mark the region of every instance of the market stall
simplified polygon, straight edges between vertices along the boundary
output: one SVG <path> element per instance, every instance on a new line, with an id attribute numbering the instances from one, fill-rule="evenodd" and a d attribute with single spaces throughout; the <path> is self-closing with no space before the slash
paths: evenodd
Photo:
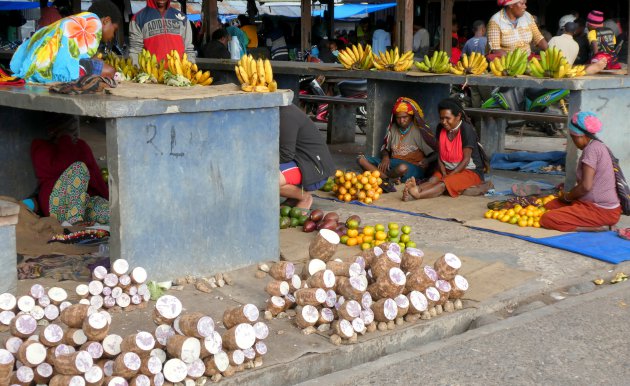
<path id="1" fill-rule="evenodd" d="M 49 93 L 48 88 L 39 86 L 0 87 L 1 154 L 0 159 L 0 194 L 23 198 L 32 193 L 36 185 L 29 149 L 32 139 L 45 136 L 41 125 L 49 112 L 104 118 L 106 122 L 111 216 L 111 255 L 127 259 L 134 264 L 148 267 L 151 275 L 157 279 L 179 273 L 195 272 L 202 263 L 216 270 L 238 267 L 278 256 L 277 218 L 278 186 L 267 182 L 277 179 L 278 139 L 278 107 L 290 103 L 291 93 L 287 91 L 262 94 L 246 94 L 231 86 L 174 90 L 161 85 L 154 85 L 154 90 L 132 90 L 130 96 L 96 95 L 69 96 Z M 245 240 L 258 240 L 254 244 Z"/>

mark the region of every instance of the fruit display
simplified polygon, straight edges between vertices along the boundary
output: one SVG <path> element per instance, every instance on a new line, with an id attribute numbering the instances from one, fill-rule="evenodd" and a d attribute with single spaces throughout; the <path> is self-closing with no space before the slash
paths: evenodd
<path id="1" fill-rule="evenodd" d="M 189 61 L 185 52 L 180 58 L 178 51 L 172 50 L 168 55 L 167 53 L 166 64 L 168 69 L 165 73 L 163 78 L 165 84 L 175 86 L 194 85 L 198 84 L 204 86 L 212 84 L 213 79 L 210 75 L 210 71 L 203 71 L 199 70 L 196 64 Z M 165 65 L 161 64 L 159 68 L 163 68 Z"/>
<path id="2" fill-rule="evenodd" d="M 401 55 L 397 46 L 394 49 L 386 50 L 386 52 L 372 53 L 374 66 L 378 70 L 386 70 L 400 72 L 408 71 L 411 67 L 414 61 L 413 58 L 413 51 L 408 51 Z"/>
<path id="3" fill-rule="evenodd" d="M 334 185 L 334 179 L 333 177 L 329 177 L 326 183 L 319 189 L 322 191 L 327 192 L 331 192 Z"/>
<path id="4" fill-rule="evenodd" d="M 567 61 L 562 51 L 556 47 L 552 47 L 540 52 L 540 60 L 533 57 L 529 63 L 529 71 L 531 76 L 542 78 L 559 78 L 580 76 L 585 75 L 584 68 L 576 66 L 575 70 Z"/>
<path id="5" fill-rule="evenodd" d="M 273 77 L 273 73 L 270 61 L 267 59 L 254 59 L 250 53 L 249 55 L 243 55 L 235 67 L 235 72 L 238 79 L 241 84 L 241 90 L 248 92 L 273 92 L 277 90 L 277 84 Z"/>
<path id="6" fill-rule="evenodd" d="M 359 216 L 354 215 L 349 217 L 340 229 L 340 242 L 348 246 L 359 246 L 363 251 L 374 247 L 386 242 L 397 243 L 403 251 L 408 247 L 415 248 L 417 244 L 411 238 L 410 234 L 412 230 L 411 226 L 407 225 L 400 226 L 398 223 L 391 222 L 386 225 L 382 224 L 368 225 L 361 227 L 361 220 Z"/>
<path id="7" fill-rule="evenodd" d="M 280 212 L 279 225 L 281 229 L 293 228 L 299 226 L 303 226 L 305 222 L 309 219 L 308 215 L 304 214 L 305 209 L 296 207 L 284 206 L 280 206 Z"/>
<path id="8" fill-rule="evenodd" d="M 338 58 L 340 62 L 346 69 L 361 70 L 368 70 L 373 68 L 373 58 L 371 45 L 367 44 L 364 49 L 360 43 L 356 45 L 349 46 L 339 52 Z"/>
<path id="9" fill-rule="evenodd" d="M 339 200 L 347 202 L 356 200 L 366 204 L 370 204 L 379 199 L 383 191 L 380 186 L 383 182 L 378 171 L 366 171 L 361 174 L 348 171 L 344 173 L 342 170 L 336 170 L 335 175 L 334 184 L 332 187 L 332 192 Z"/>
<path id="10" fill-rule="evenodd" d="M 115 71 L 121 74 L 124 80 L 130 81 L 134 79 L 137 75 L 139 71 L 137 67 L 133 63 L 131 58 L 124 58 L 113 53 L 109 52 L 106 56 L 103 57 L 103 61 L 113 67 Z"/>
<path id="11" fill-rule="evenodd" d="M 457 75 L 479 75 L 485 73 L 488 67 L 488 63 L 484 55 L 477 52 L 473 52 L 469 57 L 467 54 L 462 55 L 460 60 L 455 67 L 451 65 L 450 72 Z"/>
<path id="12" fill-rule="evenodd" d="M 428 55 L 424 55 L 424 60 L 420 62 L 415 62 L 414 64 L 417 68 L 423 72 L 428 72 L 432 73 L 441 74 L 449 72 L 451 68 L 450 59 L 448 55 L 445 51 L 434 51 L 434 52 L 430 59 Z"/>
<path id="13" fill-rule="evenodd" d="M 523 206 L 518 203 L 512 206 L 506 206 L 501 209 L 490 209 L 484 213 L 484 217 L 488 219 L 494 219 L 506 223 L 517 225 L 521 227 L 531 227 L 540 228 L 540 219 L 546 211 L 545 206 L 547 203 L 557 198 L 555 195 L 549 195 L 545 197 L 536 199 L 534 204 Z"/>
<path id="14" fill-rule="evenodd" d="M 523 50 L 519 48 L 500 57 L 495 58 L 489 65 L 491 72 L 496 76 L 517 76 L 522 75 L 526 72 L 528 65 L 528 54 Z"/>

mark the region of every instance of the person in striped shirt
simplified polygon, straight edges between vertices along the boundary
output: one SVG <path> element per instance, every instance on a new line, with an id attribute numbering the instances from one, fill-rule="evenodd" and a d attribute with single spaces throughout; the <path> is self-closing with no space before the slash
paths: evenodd
<path id="1" fill-rule="evenodd" d="M 527 0 L 498 0 L 498 5 L 502 7 L 500 11 L 493 15 L 488 24 L 488 41 L 492 54 L 502 55 L 510 52 L 520 47 L 530 55 L 531 51 L 530 43 L 533 43 L 543 50 L 547 49 L 547 42 L 544 38 L 535 22 L 534 18 L 527 10 Z"/>

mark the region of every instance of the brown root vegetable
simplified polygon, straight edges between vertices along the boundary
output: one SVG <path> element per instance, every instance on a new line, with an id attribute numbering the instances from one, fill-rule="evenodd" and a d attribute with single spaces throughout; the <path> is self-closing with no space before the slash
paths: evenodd
<path id="1" fill-rule="evenodd" d="M 10 378 L 10 383 L 10 384 L 15 385 L 23 385 L 27 386 L 31 384 L 34 379 L 34 370 L 27 366 L 22 366 L 15 371 Z M 8 386 L 9 382 L 6 383 Z"/>
<path id="2" fill-rule="evenodd" d="M 152 376 L 161 372 L 163 367 L 160 359 L 156 356 L 149 356 L 141 359 L 141 366 L 139 370 L 139 373 L 149 376 Z"/>
<path id="3" fill-rule="evenodd" d="M 197 338 L 175 335 L 168 339 L 166 348 L 168 353 L 173 357 L 181 359 L 184 363 L 188 364 L 199 358 L 200 358 L 201 348 L 201 342 Z"/>
<path id="4" fill-rule="evenodd" d="M 404 317 L 408 312 L 409 310 L 410 304 L 409 300 L 405 295 L 401 294 L 393 298 L 396 303 L 398 307 L 398 312 L 397 317 L 400 318 Z"/>
<path id="5" fill-rule="evenodd" d="M 39 336 L 39 341 L 43 344 L 49 347 L 53 347 L 58 345 L 63 341 L 64 335 L 63 329 L 57 324 L 50 324 L 40 331 Z"/>
<path id="6" fill-rule="evenodd" d="M 118 376 L 106 376 L 104 379 L 104 385 L 109 386 L 128 386 L 128 382 L 124 377 Z"/>
<path id="7" fill-rule="evenodd" d="M 175 383 L 183 381 L 187 377 L 188 369 L 186 363 L 181 360 L 177 358 L 173 358 L 164 363 L 163 370 L 164 377 L 167 381 Z"/>
<path id="8" fill-rule="evenodd" d="M 72 354 L 72 353 L 76 352 L 75 347 L 63 344 L 62 344 L 59 345 L 53 348 L 49 348 L 47 354 L 46 362 L 54 365 L 56 358 L 59 356 Z"/>
<path id="9" fill-rule="evenodd" d="M 108 287 L 112 288 L 117 286 L 119 282 L 119 279 L 117 275 L 113 273 L 108 273 L 103 280 L 103 284 Z"/>
<path id="10" fill-rule="evenodd" d="M 303 288 L 295 292 L 296 303 L 302 306 L 306 305 L 310 305 L 317 306 L 325 302 L 327 298 L 327 294 L 325 290 L 321 288 Z"/>
<path id="11" fill-rule="evenodd" d="M 351 322 L 345 319 L 341 319 L 333 322 L 332 327 L 334 333 L 343 338 L 347 339 L 351 338 L 354 334 L 354 329 Z"/>
<path id="12" fill-rule="evenodd" d="M 150 356 L 158 358 L 162 364 L 166 362 L 167 358 L 167 353 L 162 349 L 158 348 L 151 350 Z"/>
<path id="13" fill-rule="evenodd" d="M 425 291 L 424 293 L 428 302 L 428 305 L 430 309 L 440 302 L 440 294 L 438 290 L 434 287 L 428 287 Z"/>
<path id="14" fill-rule="evenodd" d="M 284 296 L 288 294 L 290 289 L 290 286 L 288 282 L 284 281 L 273 280 L 268 282 L 265 288 L 265 292 L 272 296 Z"/>
<path id="15" fill-rule="evenodd" d="M 44 317 L 49 321 L 54 321 L 59 317 L 60 313 L 59 308 L 55 305 L 50 304 L 44 308 Z"/>
<path id="16" fill-rule="evenodd" d="M 93 279 L 98 281 L 102 281 L 106 275 L 107 275 L 108 271 L 104 266 L 96 266 L 92 272 L 92 277 Z"/>
<path id="17" fill-rule="evenodd" d="M 222 351 L 212 356 L 208 357 L 204 359 L 204 363 L 206 368 L 204 375 L 208 376 L 212 376 L 223 372 L 227 370 L 229 366 L 229 358 L 226 352 Z"/>
<path id="18" fill-rule="evenodd" d="M 413 271 L 408 275 L 405 287 L 406 292 L 416 291 L 423 292 L 429 287 L 434 285 L 435 282 L 439 279 L 437 274 L 435 270 L 431 267 L 427 265 L 417 270 Z"/>
<path id="19" fill-rule="evenodd" d="M 103 282 L 95 280 L 94 280 L 89 283 L 88 284 L 88 290 L 89 294 L 93 296 L 100 295 L 104 293 L 105 289 Z M 111 291 L 111 288 L 110 290 L 107 291 Z"/>
<path id="20" fill-rule="evenodd" d="M 326 262 L 333 257 L 340 241 L 339 235 L 333 231 L 328 229 L 321 229 L 309 246 L 309 255 L 311 259 L 318 259 Z"/>
<path id="21" fill-rule="evenodd" d="M 34 382 L 39 385 L 48 384 L 53 374 L 53 366 L 45 362 L 38 365 L 34 370 Z"/>
<path id="22" fill-rule="evenodd" d="M 127 273 L 129 269 L 129 263 L 124 259 L 117 259 L 112 263 L 111 268 L 112 272 L 117 275 L 121 276 Z"/>
<path id="23" fill-rule="evenodd" d="M 314 306 L 310 305 L 305 305 L 297 310 L 296 317 L 296 323 L 299 327 L 303 329 L 315 325 L 319 318 L 319 311 Z"/>
<path id="24" fill-rule="evenodd" d="M 246 349 L 253 346 L 255 342 L 256 338 L 254 329 L 252 325 L 243 323 L 229 329 L 222 335 L 223 345 L 226 349 L 230 350 L 241 349 Z"/>
<path id="25" fill-rule="evenodd" d="M 9 293 L 4 293 L 0 294 L 0 310 L 5 311 L 12 311 L 16 308 L 17 302 L 17 300 L 13 294 Z"/>
<path id="26" fill-rule="evenodd" d="M 60 374 L 67 375 L 77 375 L 82 374 L 89 370 L 93 365 L 93 359 L 87 351 L 78 351 L 71 354 L 57 356 L 54 365 L 55 371 Z"/>
<path id="27" fill-rule="evenodd" d="M 436 281 L 435 286 L 440 294 L 440 299 L 438 303 L 438 304 L 442 305 L 445 304 L 449 297 L 451 290 L 451 286 L 449 282 L 444 280 L 440 280 Z"/>
<path id="28" fill-rule="evenodd" d="M 299 289 L 302 288 L 302 281 L 299 275 L 295 274 L 294 274 L 290 280 L 289 282 L 290 286 L 290 292 L 294 292 L 294 291 Z"/>
<path id="29" fill-rule="evenodd" d="M 266 323 L 262 322 L 258 322 L 253 325 L 256 339 L 258 340 L 262 340 L 267 338 L 269 334 L 269 328 Z"/>
<path id="30" fill-rule="evenodd" d="M 353 329 L 356 333 L 363 334 L 366 332 L 366 327 L 365 323 L 363 319 L 359 317 L 352 320 L 351 324 L 352 324 Z"/>
<path id="31" fill-rule="evenodd" d="M 190 364 L 188 364 L 187 373 L 188 377 L 194 379 L 192 380 L 197 380 L 203 376 L 205 371 L 205 365 L 203 361 L 204 360 L 198 359 L 196 360 Z"/>
<path id="32" fill-rule="evenodd" d="M 223 315 L 223 324 L 226 329 L 230 329 L 238 324 L 245 323 L 252 323 L 258 320 L 259 316 L 259 310 L 255 305 L 251 304 L 246 304 L 238 307 L 226 310 Z M 284 304 L 281 306 L 284 307 Z"/>
<path id="33" fill-rule="evenodd" d="M 269 274 L 272 278 L 278 281 L 283 281 L 290 280 L 295 273 L 295 267 L 293 263 L 286 261 L 279 261 L 274 264 L 270 269 Z"/>
<path id="34" fill-rule="evenodd" d="M 166 324 L 157 326 L 154 334 L 156 341 L 155 346 L 161 348 L 166 346 L 168 339 L 172 336 L 176 334 L 176 333 L 172 326 Z"/>
<path id="35" fill-rule="evenodd" d="M 80 284 L 75 288 L 75 292 L 79 298 L 83 299 L 88 297 L 90 294 L 88 285 L 84 284 Z"/>
<path id="36" fill-rule="evenodd" d="M 10 327 L 11 335 L 22 338 L 27 338 L 31 336 L 35 331 L 37 327 L 37 322 L 31 315 L 27 314 L 23 314 L 16 316 L 11 322 Z"/>
<path id="37" fill-rule="evenodd" d="M 83 321 L 87 318 L 89 310 L 89 306 L 84 304 L 75 304 L 63 310 L 60 315 L 60 319 L 62 323 L 71 328 L 81 328 L 83 325 Z"/>
<path id="38" fill-rule="evenodd" d="M 102 308 L 104 304 L 104 300 L 102 296 L 98 295 L 94 296 L 92 296 L 89 301 L 90 305 L 97 309 L 98 309 Z"/>
<path id="39" fill-rule="evenodd" d="M 103 384 L 104 380 L 104 373 L 102 369 L 98 366 L 94 365 L 89 370 L 85 372 L 84 377 L 86 382 L 86 386 L 99 386 Z"/>
<path id="40" fill-rule="evenodd" d="M 366 309 L 362 310 L 360 315 L 361 319 L 363 319 L 365 325 L 368 326 L 374 323 L 374 312 L 369 308 Z"/>
<path id="41" fill-rule="evenodd" d="M 200 350 L 200 358 L 204 359 L 212 355 L 219 353 L 222 349 L 222 339 L 220 333 L 215 330 L 210 336 L 205 338 L 200 341 L 201 345 Z"/>
<path id="42" fill-rule="evenodd" d="M 123 338 L 116 334 L 110 334 L 105 337 L 102 342 L 103 349 L 104 353 L 103 355 L 109 358 L 113 358 L 117 356 L 121 353 L 121 345 Z"/>
<path id="43" fill-rule="evenodd" d="M 239 366 L 244 363 L 245 359 L 245 358 L 244 354 L 242 350 L 237 349 L 232 351 L 227 352 L 228 357 L 230 365 L 233 366 Z"/>
<path id="44" fill-rule="evenodd" d="M 47 352 L 45 346 L 40 343 L 30 340 L 26 340 L 19 348 L 17 354 L 17 359 L 25 366 L 33 368 L 44 362 L 46 358 Z"/>
<path id="45" fill-rule="evenodd" d="M 210 336 L 214 331 L 214 322 L 212 318 L 201 313 L 195 312 L 181 315 L 176 321 L 180 330 L 183 335 L 191 337 L 202 338 Z"/>
<path id="46" fill-rule="evenodd" d="M 353 263 L 335 260 L 331 260 L 326 263 L 327 269 L 333 271 L 334 275 L 339 276 L 350 277 L 350 269 Z"/>
<path id="47" fill-rule="evenodd" d="M 18 310 L 24 312 L 24 313 L 28 313 L 32 311 L 36 304 L 35 299 L 30 296 L 26 295 L 17 299 L 17 306 Z"/>
<path id="48" fill-rule="evenodd" d="M 135 267 L 132 271 L 130 275 L 131 278 L 134 284 L 141 284 L 145 283 L 148 277 L 148 275 L 145 269 L 141 267 Z"/>
<path id="49" fill-rule="evenodd" d="M 101 341 L 108 335 L 110 326 L 108 318 L 104 315 L 100 313 L 94 313 L 87 318 L 83 322 L 83 330 L 86 336 L 90 340 L 97 341 Z"/>
<path id="50" fill-rule="evenodd" d="M 424 255 L 423 251 L 417 248 L 410 247 L 405 249 L 401 257 L 401 268 L 406 272 L 413 271 L 419 269 L 422 265 Z"/>
<path id="51" fill-rule="evenodd" d="M 371 310 L 373 311 L 374 315 L 374 319 L 379 322 L 386 322 L 393 321 L 397 317 L 398 311 L 398 307 L 395 301 L 392 299 L 387 298 L 378 300 L 372 304 Z"/>
<path id="52" fill-rule="evenodd" d="M 14 355 L 9 351 L 5 349 L 0 349 L 0 380 L 6 379 L 10 377 L 15 361 Z"/>
<path id="53" fill-rule="evenodd" d="M 388 274 L 391 268 L 400 268 L 400 260 L 397 255 L 388 250 L 388 252 L 374 259 L 374 260 L 370 267 L 372 274 L 375 278 L 379 278 Z"/>
<path id="54" fill-rule="evenodd" d="M 336 292 L 341 295 L 348 299 L 360 301 L 368 286 L 367 280 L 365 276 L 358 276 L 349 278 L 341 277 L 337 278 Z"/>
<path id="55" fill-rule="evenodd" d="M 458 272 L 462 264 L 460 259 L 455 255 L 451 253 L 446 253 L 437 260 L 434 265 L 435 270 L 440 278 L 444 280 L 452 280 Z"/>
<path id="56" fill-rule="evenodd" d="M 308 261 L 307 261 L 304 266 L 303 268 L 302 275 L 303 278 L 307 278 L 311 276 L 317 272 L 326 269 L 326 263 L 323 261 L 319 259 L 312 259 Z"/>
<path id="57" fill-rule="evenodd" d="M 104 352 L 102 344 L 100 342 L 90 341 L 91 342 L 87 342 L 81 346 L 80 350 L 88 352 L 94 360 L 100 359 L 103 355 Z"/>
<path id="58" fill-rule="evenodd" d="M 59 305 L 63 302 L 66 301 L 68 296 L 66 291 L 64 289 L 57 287 L 51 287 L 48 291 L 48 297 L 49 297 L 52 304 Z"/>
<path id="59" fill-rule="evenodd" d="M 337 295 L 335 291 L 333 290 L 327 290 L 326 293 L 327 294 L 327 298 L 324 304 L 324 306 L 331 308 L 335 306 L 337 298 Z"/>
<path id="60" fill-rule="evenodd" d="M 464 293 L 468 290 L 469 284 L 466 278 L 460 275 L 456 275 L 450 282 L 451 287 L 452 287 L 449 298 L 452 299 L 459 299 L 463 297 Z"/>
<path id="61" fill-rule="evenodd" d="M 49 386 L 86 386 L 85 380 L 82 376 L 76 375 L 62 375 L 58 374 L 53 376 L 50 381 Z"/>
<path id="62" fill-rule="evenodd" d="M 293 308 L 296 304 L 295 296 L 291 294 L 287 294 L 283 299 L 285 300 L 285 305 L 284 309 L 287 310 Z"/>
<path id="63" fill-rule="evenodd" d="M 260 357 L 264 355 L 268 352 L 267 344 L 261 341 L 259 341 L 255 343 L 254 348 L 256 356 L 256 357 Z"/>
<path id="64" fill-rule="evenodd" d="M 286 304 L 286 303 L 285 299 L 276 296 L 272 296 L 267 302 L 267 304 L 266 308 L 274 317 L 285 310 Z"/>
<path id="65" fill-rule="evenodd" d="M 171 295 L 162 295 L 156 302 L 154 310 L 153 318 L 154 322 L 158 325 L 163 324 L 170 324 L 181 314 L 183 306 L 180 300 L 175 297 Z"/>
<path id="66" fill-rule="evenodd" d="M 155 346 L 155 339 L 152 334 L 142 331 L 135 334 L 130 335 L 124 338 L 123 339 L 120 345 L 120 350 L 123 352 L 133 352 L 137 354 L 142 357 L 148 355 Z"/>
<path id="67" fill-rule="evenodd" d="M 9 326 L 16 315 L 13 311 L 1 311 L 0 314 L 0 323 L 5 326 Z"/>
<path id="68" fill-rule="evenodd" d="M 129 382 L 129 386 L 151 386 L 151 378 L 148 376 L 141 374 L 139 374 L 132 378 Z"/>
<path id="69" fill-rule="evenodd" d="M 140 357 L 136 353 L 128 352 L 123 352 L 114 360 L 113 369 L 113 376 L 119 376 L 125 378 L 131 378 L 137 374 L 141 366 L 142 362 Z"/>
<path id="70" fill-rule="evenodd" d="M 350 321 L 360 316 L 361 308 L 360 303 L 354 300 L 347 300 L 341 304 L 337 310 L 338 314 L 342 318 Z"/>
<path id="71" fill-rule="evenodd" d="M 12 354 L 17 354 L 18 348 L 22 345 L 23 341 L 22 339 L 18 337 L 13 336 L 11 337 L 10 337 L 5 341 L 4 346 L 8 352 L 9 351 Z"/>
<path id="72" fill-rule="evenodd" d="M 320 325 L 323 324 L 329 324 L 333 322 L 334 320 L 334 313 L 332 309 L 328 308 L 322 308 L 319 312 L 319 316 L 316 324 Z"/>
<path id="73" fill-rule="evenodd" d="M 330 289 L 334 287 L 336 279 L 335 275 L 332 270 L 325 269 L 327 270 L 318 271 L 307 280 L 308 287 L 313 288 L 319 288 Z"/>
<path id="74" fill-rule="evenodd" d="M 425 295 L 422 292 L 413 290 L 407 295 L 409 300 L 410 306 L 408 312 L 411 314 L 420 314 L 428 309 L 428 302 Z"/>

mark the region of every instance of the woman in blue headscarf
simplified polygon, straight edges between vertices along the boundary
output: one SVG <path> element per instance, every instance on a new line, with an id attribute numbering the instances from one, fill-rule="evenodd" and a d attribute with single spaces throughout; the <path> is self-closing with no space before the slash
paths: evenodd
<path id="1" fill-rule="evenodd" d="M 554 200 L 545 205 L 548 211 L 540 218 L 540 225 L 545 228 L 566 232 L 579 231 L 603 231 L 608 230 L 619 221 L 622 210 L 616 188 L 615 173 L 611 153 L 605 144 L 594 135 L 602 130 L 602 123 L 593 112 L 579 112 L 574 115 L 569 124 L 569 130 L 571 138 L 578 149 L 582 150 L 577 167 L 577 184 L 560 198 Z"/>
<path id="2" fill-rule="evenodd" d="M 246 33 L 241 30 L 238 26 L 238 20 L 236 19 L 234 23 L 237 25 L 232 25 L 226 28 L 226 30 L 230 36 L 230 38 L 235 37 L 237 38 L 240 46 L 241 57 L 247 53 L 247 47 L 249 43 L 249 39 Z"/>

